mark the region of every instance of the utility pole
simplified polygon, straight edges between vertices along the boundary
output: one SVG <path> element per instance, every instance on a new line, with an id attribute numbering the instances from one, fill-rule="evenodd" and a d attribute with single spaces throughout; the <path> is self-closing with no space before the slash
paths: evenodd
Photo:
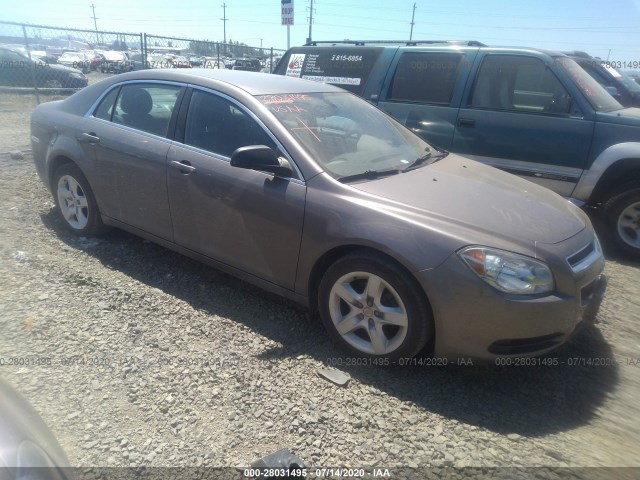
<path id="1" fill-rule="evenodd" d="M 313 6 L 313 0 L 310 0 L 309 17 L 309 32 L 307 40 L 307 43 L 310 43 L 312 40 L 312 34 L 313 14 L 314 11 Z"/>
<path id="2" fill-rule="evenodd" d="M 409 40 L 411 41 L 412 39 L 413 31 L 414 23 L 415 25 L 414 19 L 415 17 L 416 3 L 414 3 L 413 8 L 412 19 L 410 24 L 411 26 L 410 36 Z"/>
<path id="3" fill-rule="evenodd" d="M 94 26 L 96 33 L 96 43 L 98 44 L 100 43 L 98 34 L 97 23 L 97 19 L 95 13 L 95 6 L 93 3 L 91 6 L 93 12 L 93 16 Z"/>
<path id="4" fill-rule="evenodd" d="M 224 39 L 223 43 L 226 44 L 226 20 L 227 22 L 228 18 L 226 18 L 226 3 L 224 3 L 222 4 L 223 10 L 223 18 L 221 19 L 223 22 L 223 31 Z"/>

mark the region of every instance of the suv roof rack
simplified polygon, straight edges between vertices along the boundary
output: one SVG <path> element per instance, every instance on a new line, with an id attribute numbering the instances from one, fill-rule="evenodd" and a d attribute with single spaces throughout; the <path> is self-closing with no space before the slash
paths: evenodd
<path id="1" fill-rule="evenodd" d="M 402 44 L 408 46 L 412 46 L 434 44 L 444 44 L 481 47 L 488 46 L 478 41 L 472 40 L 354 40 L 344 39 L 346 40 L 330 41 L 314 41 L 308 42 L 303 46 L 317 46 L 321 44 L 329 44 L 333 45 L 342 44 L 358 45 L 377 44 Z"/>

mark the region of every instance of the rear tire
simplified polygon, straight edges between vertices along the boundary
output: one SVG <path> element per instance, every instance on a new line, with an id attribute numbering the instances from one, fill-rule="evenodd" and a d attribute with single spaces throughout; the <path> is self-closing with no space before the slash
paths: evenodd
<path id="1" fill-rule="evenodd" d="M 640 186 L 636 185 L 620 190 L 612 195 L 605 204 L 603 208 L 604 220 L 608 232 L 620 253 L 635 260 L 640 261 Z"/>
<path id="2" fill-rule="evenodd" d="M 96 202 L 95 197 L 87 180 L 79 168 L 74 164 L 63 164 L 56 170 L 53 176 L 54 197 L 58 213 L 68 230 L 79 236 L 96 236 L 104 233 L 107 229 L 102 221 L 99 209 Z"/>
<path id="3" fill-rule="evenodd" d="M 320 315 L 326 329 L 336 342 L 350 353 L 359 357 L 395 360 L 414 357 L 433 336 L 434 329 L 431 311 L 425 296 L 419 286 L 406 271 L 389 259 L 364 251 L 350 254 L 338 260 L 328 268 L 321 281 L 318 296 Z"/>

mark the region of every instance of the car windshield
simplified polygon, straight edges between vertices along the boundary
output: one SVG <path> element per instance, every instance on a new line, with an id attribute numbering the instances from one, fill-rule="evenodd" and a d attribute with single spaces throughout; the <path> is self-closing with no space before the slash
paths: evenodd
<path id="1" fill-rule="evenodd" d="M 572 79 L 596 111 L 601 111 L 605 112 L 622 109 L 624 107 L 612 97 L 601 85 L 573 60 L 567 57 L 556 57 L 555 61 Z"/>
<path id="2" fill-rule="evenodd" d="M 394 120 L 366 102 L 347 92 L 330 93 L 286 94 L 258 96 L 260 100 L 326 171 L 338 179 L 366 174 L 385 173 L 391 174 L 420 165 L 422 160 L 439 158 L 444 152 L 436 149 Z"/>
<path id="3" fill-rule="evenodd" d="M 603 67 L 608 70 L 617 80 L 619 82 L 627 88 L 630 92 L 635 93 L 640 93 L 640 85 L 626 72 L 619 71 L 614 68 L 610 66 Z"/>
<path id="4" fill-rule="evenodd" d="M 124 54 L 120 52 L 114 51 L 106 51 L 102 53 L 106 60 L 113 61 L 122 61 L 124 56 Z"/>
<path id="5" fill-rule="evenodd" d="M 62 60 L 68 59 L 72 60 L 81 59 L 83 58 L 83 55 L 78 53 L 74 53 L 66 52 L 68 53 L 64 53 L 60 58 Z"/>

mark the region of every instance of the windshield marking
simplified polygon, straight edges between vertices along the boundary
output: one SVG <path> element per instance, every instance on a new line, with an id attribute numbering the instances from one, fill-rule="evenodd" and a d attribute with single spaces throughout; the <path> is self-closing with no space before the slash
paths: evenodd
<path id="1" fill-rule="evenodd" d="M 305 94 L 288 94 L 284 95 L 269 95 L 265 96 L 262 100 L 263 104 L 268 105 L 281 104 L 285 103 L 286 104 L 293 103 L 297 100 L 305 100 L 308 96 Z"/>
<path id="2" fill-rule="evenodd" d="M 300 107 L 301 106 L 295 105 L 275 105 L 271 107 L 271 110 L 276 113 L 297 113 L 306 112 L 307 110 Z"/>
<path id="3" fill-rule="evenodd" d="M 299 122 L 303 125 L 304 125 L 304 128 L 291 128 L 291 130 L 308 130 L 315 138 L 318 142 L 319 143 L 321 143 L 321 140 L 303 120 L 301 117 L 296 117 Z"/>

